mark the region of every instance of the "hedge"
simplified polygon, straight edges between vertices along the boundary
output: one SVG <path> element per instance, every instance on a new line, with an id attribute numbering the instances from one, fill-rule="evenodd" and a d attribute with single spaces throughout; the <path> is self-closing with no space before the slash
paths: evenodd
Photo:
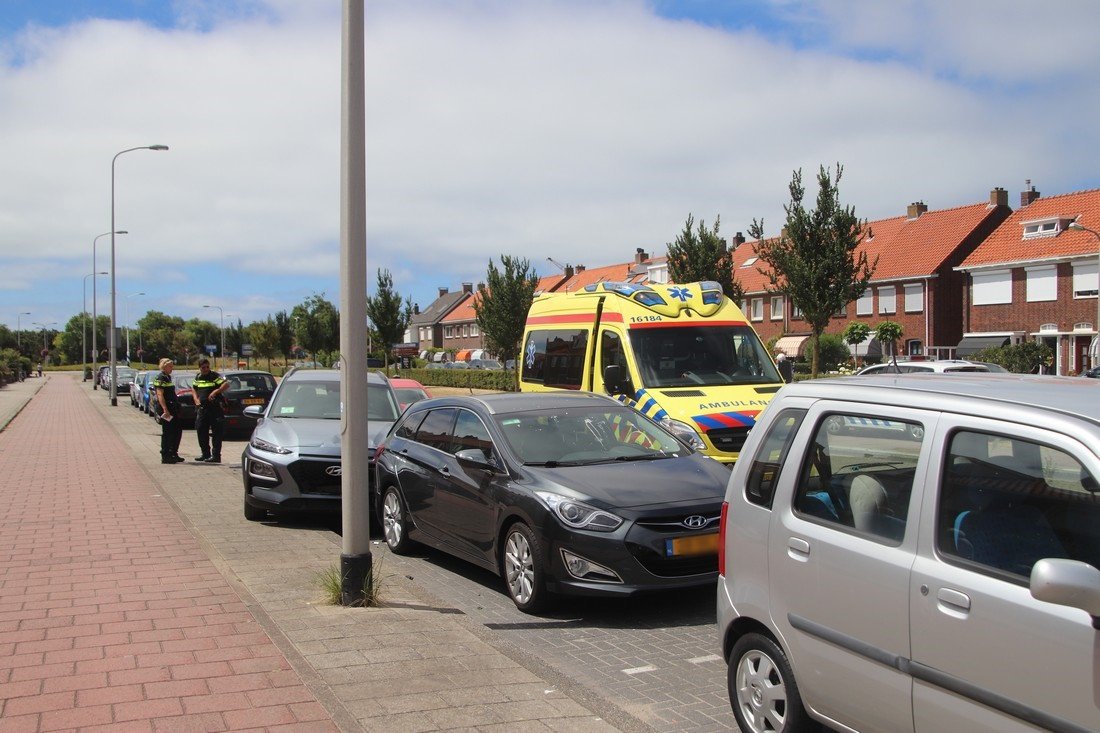
<path id="1" fill-rule="evenodd" d="M 391 367 L 388 372 L 389 376 L 413 379 L 426 386 L 437 386 L 512 391 L 516 391 L 516 373 L 512 371 L 465 369 L 409 369 L 395 370 Z"/>

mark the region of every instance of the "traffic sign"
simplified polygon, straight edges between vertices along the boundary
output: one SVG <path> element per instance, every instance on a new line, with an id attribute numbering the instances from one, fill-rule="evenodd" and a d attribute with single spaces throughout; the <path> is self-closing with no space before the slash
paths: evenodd
<path id="1" fill-rule="evenodd" d="M 205 349 L 208 354 L 213 355 L 217 352 L 218 347 L 217 344 L 206 344 Z"/>
<path id="2" fill-rule="evenodd" d="M 242 356 L 249 357 L 253 355 L 253 348 L 252 344 L 248 343 L 242 343 L 241 346 L 241 352 L 240 352 Z"/>

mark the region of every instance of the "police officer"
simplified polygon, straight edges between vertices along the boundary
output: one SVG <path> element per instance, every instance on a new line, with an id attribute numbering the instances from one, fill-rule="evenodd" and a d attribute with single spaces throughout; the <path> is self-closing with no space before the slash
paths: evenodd
<path id="1" fill-rule="evenodd" d="M 153 382 L 159 407 L 159 419 L 162 428 L 161 445 L 161 462 L 165 464 L 177 463 L 183 460 L 177 453 L 182 436 L 182 427 L 179 420 L 180 408 L 179 401 L 175 392 L 175 386 L 171 375 L 174 368 L 174 362 L 168 358 L 162 358 L 158 364 L 161 371 L 156 377 Z"/>
<path id="2" fill-rule="evenodd" d="M 210 369 L 210 361 L 203 357 L 199 363 L 199 373 L 192 382 L 192 393 L 196 409 L 196 431 L 201 455 L 195 458 L 197 462 L 220 463 L 225 422 L 224 398 L 220 397 L 229 387 L 229 383 L 218 373 Z"/>

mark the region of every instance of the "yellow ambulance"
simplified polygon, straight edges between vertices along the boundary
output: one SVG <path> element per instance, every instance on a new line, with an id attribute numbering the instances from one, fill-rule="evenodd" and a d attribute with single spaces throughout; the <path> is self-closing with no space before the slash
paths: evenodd
<path id="1" fill-rule="evenodd" d="M 720 462 L 733 463 L 757 417 L 783 383 L 773 360 L 738 306 L 725 296 L 717 282 L 639 285 L 619 282 L 600 282 L 575 292 L 537 294 L 528 313 L 519 368 L 520 391 L 585 390 L 613 395 Z"/>

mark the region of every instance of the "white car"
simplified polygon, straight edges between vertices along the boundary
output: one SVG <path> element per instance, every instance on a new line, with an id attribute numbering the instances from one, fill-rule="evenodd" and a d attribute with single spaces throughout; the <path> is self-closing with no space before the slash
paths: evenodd
<path id="1" fill-rule="evenodd" d="M 987 373 L 991 371 L 986 365 L 962 360 L 937 360 L 933 361 L 899 360 L 897 362 L 889 361 L 884 363 L 867 366 L 858 371 L 855 375 L 890 374 L 929 373 L 976 372 Z"/>

